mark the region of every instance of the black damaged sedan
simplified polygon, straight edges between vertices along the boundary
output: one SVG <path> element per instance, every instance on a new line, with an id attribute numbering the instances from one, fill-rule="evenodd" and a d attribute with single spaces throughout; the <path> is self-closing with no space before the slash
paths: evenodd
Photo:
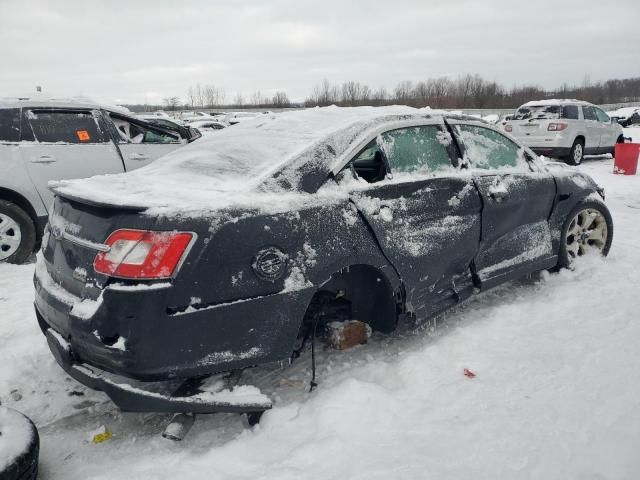
<path id="1" fill-rule="evenodd" d="M 55 201 L 35 269 L 36 315 L 57 362 L 73 377 L 92 388 L 105 391 L 122 410 L 173 412 L 257 412 L 270 408 L 270 400 L 252 387 L 207 389 L 208 376 L 290 359 L 306 339 L 332 320 L 359 319 L 375 331 L 392 332 L 401 321 L 421 322 L 479 292 L 538 270 L 567 266 L 587 253 L 608 254 L 614 228 L 600 188 L 584 173 L 547 163 L 493 127 L 473 119 L 408 108 L 344 108 L 330 107 L 262 117 L 236 126 L 169 155 L 151 165 L 131 173 L 60 182 L 54 186 Z"/>

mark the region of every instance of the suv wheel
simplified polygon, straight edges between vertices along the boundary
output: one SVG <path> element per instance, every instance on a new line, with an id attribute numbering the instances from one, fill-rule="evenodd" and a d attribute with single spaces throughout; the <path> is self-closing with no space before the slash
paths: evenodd
<path id="1" fill-rule="evenodd" d="M 36 241 L 36 230 L 33 222 L 30 216 L 22 209 L 16 205 L 6 201 L 0 200 L 0 262 L 6 262 L 19 264 L 24 263 L 33 251 Z"/>
<path id="2" fill-rule="evenodd" d="M 576 139 L 573 144 L 570 151 L 569 155 L 566 159 L 566 163 L 573 165 L 580 165 L 584 157 L 584 143 L 581 139 Z"/>

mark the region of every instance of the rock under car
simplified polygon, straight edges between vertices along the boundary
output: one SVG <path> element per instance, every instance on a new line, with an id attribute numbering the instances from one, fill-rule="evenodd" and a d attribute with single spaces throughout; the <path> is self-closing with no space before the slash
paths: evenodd
<path id="1" fill-rule="evenodd" d="M 56 197 L 35 270 L 35 305 L 39 323 L 58 362 L 73 377 L 90 387 L 105 391 L 122 410 L 172 412 L 259 412 L 271 407 L 271 401 L 250 385 L 211 389 L 206 377 L 286 360 L 329 321 L 357 319 L 379 332 L 392 332 L 400 322 L 419 323 L 481 291 L 533 272 L 567 265 L 589 252 L 608 253 L 614 228 L 601 191 L 589 176 L 563 166 L 546 163 L 495 128 L 477 120 L 402 107 L 325 108 L 258 117 L 170 154 L 151 165 L 131 173 L 60 182 L 54 186 Z"/>

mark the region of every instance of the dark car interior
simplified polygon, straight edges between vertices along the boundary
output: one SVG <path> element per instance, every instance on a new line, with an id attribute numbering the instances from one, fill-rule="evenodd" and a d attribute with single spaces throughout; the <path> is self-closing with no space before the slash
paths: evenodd
<path id="1" fill-rule="evenodd" d="M 383 155 L 376 142 L 374 141 L 367 146 L 351 163 L 351 167 L 354 173 L 359 177 L 370 183 L 374 183 L 382 180 L 385 178 L 387 170 L 386 164 L 384 160 Z"/>

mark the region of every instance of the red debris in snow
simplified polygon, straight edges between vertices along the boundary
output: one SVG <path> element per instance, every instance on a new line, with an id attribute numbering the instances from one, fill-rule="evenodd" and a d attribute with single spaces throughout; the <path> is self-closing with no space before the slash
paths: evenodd
<path id="1" fill-rule="evenodd" d="M 464 368 L 463 372 L 466 377 L 471 378 L 473 378 L 477 375 L 468 369 Z"/>

